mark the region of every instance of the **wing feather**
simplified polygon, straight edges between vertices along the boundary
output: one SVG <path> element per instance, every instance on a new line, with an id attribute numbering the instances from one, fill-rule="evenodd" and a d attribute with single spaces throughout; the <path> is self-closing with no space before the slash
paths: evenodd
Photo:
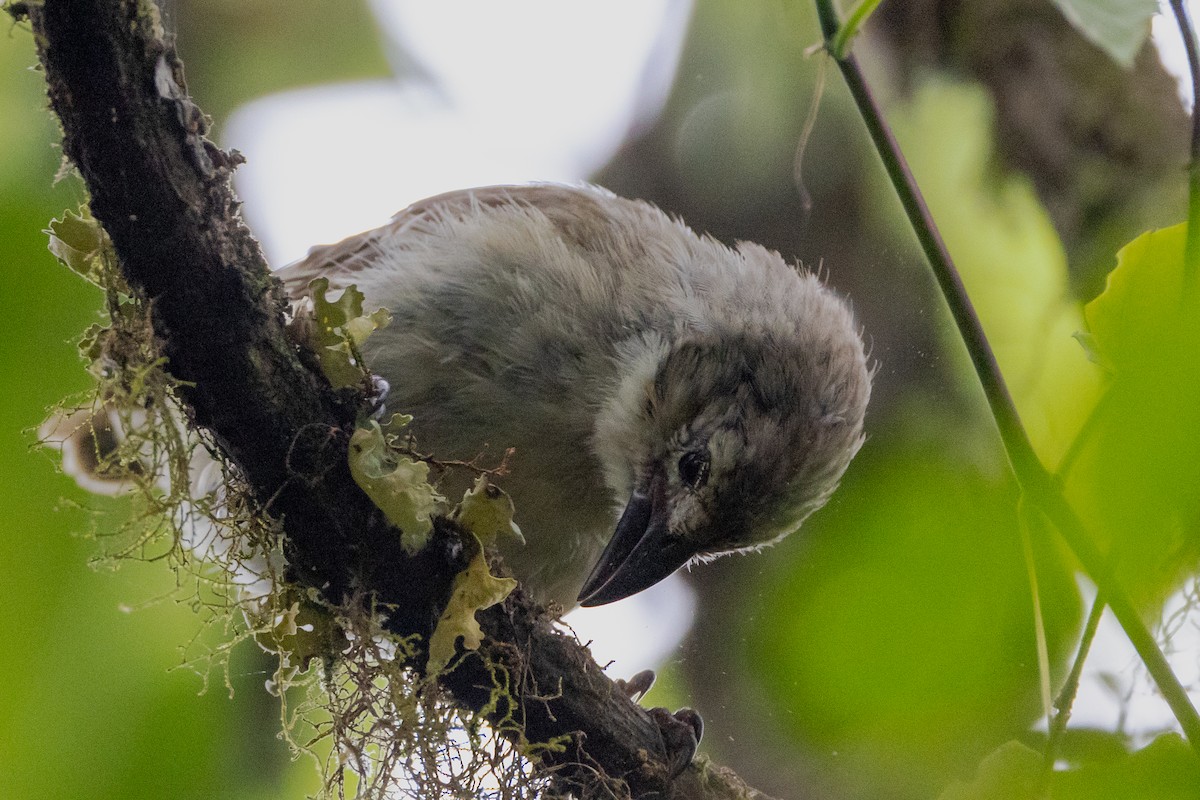
<path id="1" fill-rule="evenodd" d="M 380 241 L 393 241 L 410 229 L 414 234 L 428 231 L 430 224 L 441 219 L 466 216 L 509 205 L 517 205 L 534 208 L 542 212 L 564 237 L 579 245 L 598 240 L 599 228 L 606 226 L 608 217 L 602 206 L 614 202 L 631 203 L 595 186 L 571 186 L 552 184 L 535 184 L 519 186 L 499 185 L 453 191 L 418 201 L 397 214 L 385 226 L 351 236 L 335 244 L 315 247 L 302 259 L 276 271 L 276 276 L 282 280 L 289 297 L 294 300 L 306 296 L 309 282 L 318 277 L 328 277 L 332 289 L 340 289 L 356 281 L 356 276 L 365 270 L 369 270 L 381 253 Z M 653 207 L 637 202 L 649 212 Z"/>

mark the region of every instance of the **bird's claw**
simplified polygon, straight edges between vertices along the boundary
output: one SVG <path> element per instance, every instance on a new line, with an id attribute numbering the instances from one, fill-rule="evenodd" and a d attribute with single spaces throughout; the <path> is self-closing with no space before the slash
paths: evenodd
<path id="1" fill-rule="evenodd" d="M 371 387 L 367 398 L 368 404 L 369 416 L 376 421 L 382 420 L 386 413 L 386 402 L 390 389 L 390 384 L 382 377 L 376 374 L 370 374 L 370 381 Z"/>
<path id="2" fill-rule="evenodd" d="M 670 778 L 675 778 L 687 768 L 693 760 L 703 733 L 703 724 L 701 716 L 694 709 L 684 708 L 674 713 L 665 708 L 657 707 L 648 710 L 650 715 L 660 729 L 666 749 L 666 763 Z"/>
<path id="3" fill-rule="evenodd" d="M 617 688 L 632 701 L 637 702 L 646 694 L 655 682 L 656 676 L 654 671 L 647 669 L 637 673 L 628 680 L 618 679 L 614 681 Z"/>
<path id="4" fill-rule="evenodd" d="M 702 737 L 703 723 L 699 713 L 690 708 L 684 708 L 674 713 L 663 707 L 655 707 L 647 711 L 661 731 L 666 751 L 666 764 L 670 778 L 675 778 L 691 763 Z M 637 673 L 627 680 L 615 679 L 616 688 L 631 700 L 638 701 L 647 693 L 655 682 L 656 676 L 653 670 L 647 669 Z"/>

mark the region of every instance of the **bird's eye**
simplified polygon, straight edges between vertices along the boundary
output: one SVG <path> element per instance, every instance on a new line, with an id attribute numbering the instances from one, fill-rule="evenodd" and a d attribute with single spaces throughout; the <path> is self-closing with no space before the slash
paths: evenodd
<path id="1" fill-rule="evenodd" d="M 704 486 L 708 479 L 710 468 L 710 460 L 707 449 L 695 451 L 688 451 L 681 456 L 678 464 L 679 474 L 682 483 L 692 489 L 698 489 Z"/>

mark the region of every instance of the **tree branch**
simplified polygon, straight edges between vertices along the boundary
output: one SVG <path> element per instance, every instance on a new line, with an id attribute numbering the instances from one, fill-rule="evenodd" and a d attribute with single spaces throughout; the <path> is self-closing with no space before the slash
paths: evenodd
<path id="1" fill-rule="evenodd" d="M 446 603 L 454 576 L 465 563 L 462 535 L 451 523 L 439 519 L 431 545 L 413 558 L 403 554 L 398 534 L 351 479 L 345 453 L 359 398 L 333 392 L 318 370 L 310 369 L 283 330 L 286 300 L 242 218 L 229 179 L 241 156 L 225 153 L 205 138 L 206 118 L 188 97 L 174 43 L 163 35 L 155 6 L 142 0 L 45 0 L 8 4 L 11 15 L 31 21 L 52 107 L 63 127 L 63 148 L 88 185 L 92 212 L 108 231 L 128 283 L 149 301 L 157 340 L 196 424 L 208 430 L 242 474 L 266 512 L 281 520 L 291 579 L 319 590 L 330 604 L 339 605 L 363 589 L 392 610 L 387 623 L 396 634 L 428 636 Z M 596 772 L 624 780 L 633 796 L 708 797 L 761 797 L 725 769 L 694 764 L 671 782 L 661 732 L 647 713 L 619 692 L 578 642 L 554 630 L 548 617 L 518 592 L 503 604 L 478 615 L 488 637 L 479 656 L 469 655 L 442 680 L 458 703 L 477 712 L 490 698 L 491 680 L 483 665 L 485 659 L 510 671 L 515 708 L 496 711 L 501 718 L 511 710 L 533 743 L 569 734 L 575 746 L 543 756 L 543 766 L 583 787 Z"/>

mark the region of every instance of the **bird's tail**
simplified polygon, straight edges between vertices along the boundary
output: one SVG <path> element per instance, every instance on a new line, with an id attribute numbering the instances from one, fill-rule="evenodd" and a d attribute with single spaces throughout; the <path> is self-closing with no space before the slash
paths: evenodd
<path id="1" fill-rule="evenodd" d="M 127 445 L 127 432 L 133 428 L 142 428 L 147 421 L 145 410 L 122 411 L 111 401 L 99 400 L 93 405 L 60 410 L 44 422 L 37 432 L 40 445 L 61 452 L 61 470 L 89 493 L 112 496 L 126 493 L 134 489 L 140 480 L 153 473 L 150 453 L 131 454 Z"/>
<path id="2" fill-rule="evenodd" d="M 167 409 L 127 408 L 110 398 L 91 405 L 58 411 L 37 431 L 41 445 L 61 452 L 61 470 L 89 493 L 112 496 L 145 491 L 163 498 L 182 549 L 203 562 L 220 564 L 230 573 L 232 582 L 243 590 L 243 599 L 265 598 L 272 592 L 273 566 L 267 555 L 238 535 L 238 521 L 229 509 L 227 477 L 223 464 L 201 445 L 180 416 Z M 178 446 L 166 446 L 168 437 Z"/>

